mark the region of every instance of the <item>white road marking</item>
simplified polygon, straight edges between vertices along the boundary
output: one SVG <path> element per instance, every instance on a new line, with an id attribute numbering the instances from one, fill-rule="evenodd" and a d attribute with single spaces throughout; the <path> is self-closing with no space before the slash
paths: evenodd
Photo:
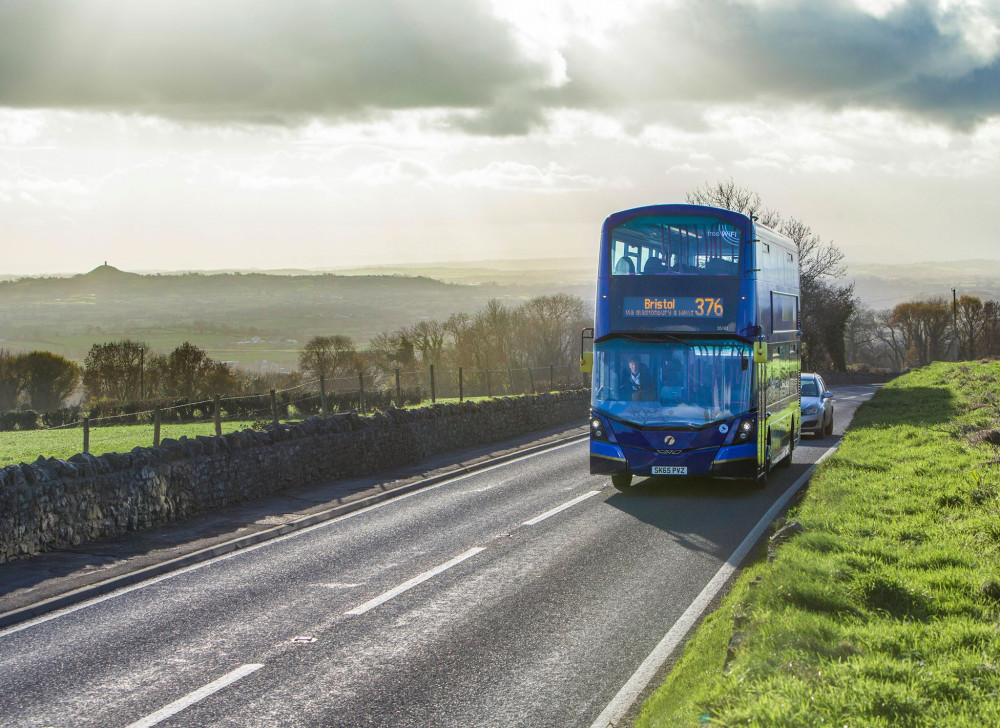
<path id="1" fill-rule="evenodd" d="M 485 547 L 475 547 L 444 563 L 411 579 L 363 604 L 344 613 L 347 615 L 356 616 L 363 614 L 414 587 L 424 582 L 485 550 Z"/>
<path id="2" fill-rule="evenodd" d="M 474 476 L 571 446 L 578 445 L 586 440 L 575 440 L 525 455 L 474 471 L 460 474 L 430 486 L 424 487 L 299 530 L 250 546 L 240 548 L 223 555 L 149 579 L 79 603 L 26 621 L 4 629 L 0 629 L 0 638 L 6 637 L 46 622 L 66 616 L 75 612 L 134 591 L 195 571 L 202 568 L 298 537 L 343 521 L 363 515 Z"/>
<path id="3" fill-rule="evenodd" d="M 772 506 L 690 605 L 594 722 L 590 728 L 615 728 L 648 685 L 665 662 L 706 610 L 713 599 L 719 592 L 763 534 L 771 522 L 781 511 L 787 503 L 809 479 L 815 469 L 837 450 L 838 445 L 828 449 Z"/>
<path id="4" fill-rule="evenodd" d="M 187 695 L 142 719 L 129 725 L 127 728 L 149 728 L 167 719 L 229 685 L 265 666 L 262 664 L 246 664 L 237 669 Z"/>
<path id="5" fill-rule="evenodd" d="M 526 521 L 522 524 L 528 526 L 535 525 L 540 522 L 587 499 L 600 494 L 601 491 L 591 491 L 584 494 L 550 510 L 530 520 Z"/>

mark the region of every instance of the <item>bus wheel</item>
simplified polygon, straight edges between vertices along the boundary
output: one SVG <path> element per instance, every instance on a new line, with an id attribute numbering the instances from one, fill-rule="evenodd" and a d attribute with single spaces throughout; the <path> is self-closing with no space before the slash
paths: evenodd
<path id="1" fill-rule="evenodd" d="M 629 489 L 632 479 L 632 473 L 614 473 L 611 478 L 613 486 L 618 490 L 623 492 Z"/>
<path id="2" fill-rule="evenodd" d="M 791 467 L 792 463 L 792 458 L 794 450 L 794 440 L 791 440 L 789 447 L 789 451 L 788 455 L 776 464 L 776 467 L 783 468 L 787 468 Z"/>

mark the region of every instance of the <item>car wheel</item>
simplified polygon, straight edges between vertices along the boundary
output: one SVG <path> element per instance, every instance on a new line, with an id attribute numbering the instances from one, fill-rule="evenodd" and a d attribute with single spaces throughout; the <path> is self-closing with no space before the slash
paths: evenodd
<path id="1" fill-rule="evenodd" d="M 832 435 L 833 433 L 834 425 L 833 420 L 833 416 L 831 415 L 829 423 L 825 426 L 824 433 L 826 435 Z"/>

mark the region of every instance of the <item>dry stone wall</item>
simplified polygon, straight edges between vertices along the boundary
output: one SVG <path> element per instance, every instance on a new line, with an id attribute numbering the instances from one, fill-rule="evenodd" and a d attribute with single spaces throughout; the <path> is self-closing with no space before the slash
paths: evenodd
<path id="1" fill-rule="evenodd" d="M 163 441 L 158 448 L 137 448 L 127 454 L 76 455 L 67 460 L 39 458 L 35 463 L 8 466 L 0 470 L 0 562 L 156 526 L 227 505 L 296 487 L 376 472 L 454 450 L 492 443 L 555 425 L 585 422 L 590 392 L 577 391 L 410 409 L 393 409 L 367 417 L 345 414 L 271 427 L 264 431 L 246 430 L 221 436 Z"/>

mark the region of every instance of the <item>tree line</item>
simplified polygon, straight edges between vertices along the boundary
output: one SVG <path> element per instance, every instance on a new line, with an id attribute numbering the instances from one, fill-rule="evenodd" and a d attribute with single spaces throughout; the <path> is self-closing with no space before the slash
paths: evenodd
<path id="1" fill-rule="evenodd" d="M 411 371 L 434 366 L 441 368 L 465 367 L 470 385 L 487 370 L 576 365 L 580 331 L 591 319 L 581 298 L 561 293 L 533 298 L 516 307 L 494 299 L 475 314 L 454 314 L 444 321 L 429 319 L 410 326 L 385 330 L 372 337 L 367 350 L 360 350 L 348 335 L 313 336 L 299 352 L 300 372 L 281 374 L 249 371 L 212 359 L 203 349 L 186 341 L 168 354 L 157 353 L 146 342 L 128 339 L 92 345 L 82 366 L 57 354 L 44 351 L 16 354 L 0 350 L 0 411 L 23 409 L 45 412 L 60 409 L 69 398 L 76 396 L 92 411 L 107 410 L 109 406 L 141 403 L 167 399 L 192 401 L 211 397 L 262 394 L 270 389 L 296 387 L 307 377 L 314 380 L 324 376 L 332 384 L 340 377 L 356 384 L 360 372 L 372 389 L 391 386 L 395 370 Z"/>
<path id="2" fill-rule="evenodd" d="M 562 293 L 535 297 L 518 306 L 509 306 L 494 298 L 475 314 L 454 314 L 444 321 L 429 319 L 412 325 L 378 332 L 370 341 L 366 352 L 358 352 L 349 336 L 317 336 L 309 340 L 299 353 L 299 367 L 302 373 L 313 378 L 324 377 L 328 379 L 355 377 L 360 371 L 377 386 L 388 386 L 397 370 L 405 372 L 434 367 L 457 370 L 461 366 L 472 384 L 485 376 L 488 371 L 575 365 L 578 359 L 580 329 L 590 325 L 591 314 L 581 298 Z"/>
<path id="3" fill-rule="evenodd" d="M 39 351 L 17 354 L 0 350 L 0 410 L 12 410 L 23 406 L 40 412 L 58 409 L 82 388 L 82 397 L 86 402 L 108 401 L 122 403 L 157 398 L 195 398 L 216 393 L 231 394 L 245 388 L 248 383 L 231 365 L 213 360 L 200 348 L 186 341 L 167 355 L 157 354 L 146 343 L 128 339 L 92 345 L 82 366 L 53 352 Z"/>
<path id="4" fill-rule="evenodd" d="M 923 366 L 937 360 L 965 360 L 1000 356 L 1000 302 L 963 294 L 950 302 L 940 297 L 919 301 L 901 303 L 891 309 L 879 311 L 861 308 L 852 315 L 845 330 L 845 344 L 850 363 L 899 371 L 906 368 Z"/>

